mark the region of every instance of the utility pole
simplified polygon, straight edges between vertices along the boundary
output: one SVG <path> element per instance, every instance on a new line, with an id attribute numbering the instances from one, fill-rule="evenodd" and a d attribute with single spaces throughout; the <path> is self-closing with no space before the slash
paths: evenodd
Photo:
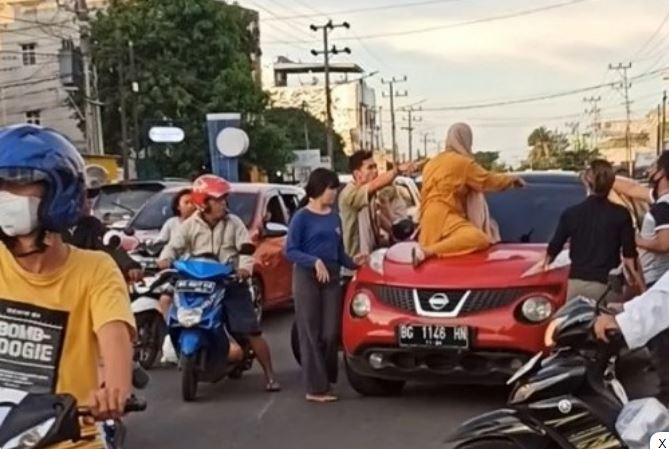
<path id="1" fill-rule="evenodd" d="M 601 109 L 597 106 L 601 100 L 601 96 L 596 97 L 592 96 L 583 99 L 584 102 L 591 106 L 585 110 L 586 114 L 592 115 L 591 132 L 591 145 L 592 149 L 596 149 L 598 144 L 598 136 L 600 124 L 600 115 Z"/>
<path id="2" fill-rule="evenodd" d="M 119 62 L 117 69 L 119 94 L 120 96 L 119 110 L 121 126 L 121 137 L 122 159 L 124 180 L 128 180 L 129 176 L 129 163 L 128 159 L 129 153 L 128 143 L 127 120 L 125 105 L 126 98 L 125 79 L 123 62 Z"/>
<path id="3" fill-rule="evenodd" d="M 422 121 L 422 117 L 415 117 L 414 113 L 422 110 L 422 106 L 415 109 L 411 107 L 407 108 L 403 108 L 403 111 L 407 113 L 407 118 L 408 126 L 401 128 L 408 131 L 408 157 L 409 161 L 413 161 L 413 139 L 414 123 Z"/>
<path id="4" fill-rule="evenodd" d="M 333 132 L 332 108 L 330 82 L 330 69 L 329 65 L 330 55 L 335 55 L 339 53 L 345 53 L 350 54 L 351 50 L 347 47 L 340 50 L 335 46 L 329 47 L 329 32 L 337 28 L 344 28 L 349 29 L 350 25 L 347 21 L 340 24 L 335 24 L 330 19 L 326 24 L 319 26 L 313 24 L 309 27 L 315 32 L 322 30 L 323 34 L 323 50 L 311 50 L 312 56 L 324 55 L 325 94 L 326 96 L 326 141 L 327 153 L 330 160 L 331 167 L 334 168 Z"/>
<path id="5" fill-rule="evenodd" d="M 628 71 L 632 66 L 632 62 L 627 63 L 620 63 L 616 65 L 610 64 L 608 69 L 618 71 L 622 77 L 622 87 L 624 90 L 626 113 L 626 129 L 625 136 L 627 151 L 628 172 L 630 176 L 633 176 L 634 171 L 632 161 L 632 153 L 630 129 L 631 125 L 631 103 L 629 95 L 629 89 L 632 85 L 628 80 Z"/>
<path id="6" fill-rule="evenodd" d="M 132 40 L 128 40 L 128 48 L 130 67 L 129 65 L 130 73 L 129 74 L 133 96 L 132 112 L 133 116 L 133 146 L 135 157 L 138 158 L 140 150 L 140 137 L 141 131 L 139 125 L 138 107 L 140 87 L 137 79 L 135 62 L 134 45 Z"/>
<path id="7" fill-rule="evenodd" d="M 303 123 L 304 129 L 305 149 L 308 150 L 310 149 L 310 142 L 308 128 L 307 120 L 308 116 L 308 110 L 307 112 L 308 105 L 306 101 L 302 101 L 302 108 L 304 120 L 304 125 Z"/>
<path id="8" fill-rule="evenodd" d="M 391 132 L 392 144 L 392 155 L 393 163 L 397 165 L 398 157 L 396 135 L 396 121 L 394 101 L 396 97 L 404 97 L 408 96 L 408 92 L 396 92 L 394 84 L 408 81 L 406 75 L 401 78 L 394 77 L 389 80 L 382 79 L 382 84 L 389 85 L 389 93 L 383 92 L 383 97 L 388 97 L 390 100 Z"/>
<path id="9" fill-rule="evenodd" d="M 657 127 L 656 150 L 656 154 L 659 156 L 661 153 L 662 149 L 662 145 L 661 141 L 662 137 L 662 128 L 661 130 L 662 124 L 661 114 L 662 112 L 662 106 L 658 103 L 657 110 Z"/>
<path id="10" fill-rule="evenodd" d="M 427 146 L 428 148 L 428 143 L 436 142 L 434 139 L 430 138 L 432 134 L 431 132 L 427 132 L 423 133 L 423 157 L 426 158 L 428 157 L 428 151 Z M 419 154 L 419 158 L 420 160 L 420 156 Z"/>
<path id="11" fill-rule="evenodd" d="M 665 151 L 666 133 L 666 111 L 667 95 L 667 91 L 665 90 L 663 91 L 662 108 L 662 114 L 661 137 L 661 151 Z"/>
<path id="12" fill-rule="evenodd" d="M 576 138 L 577 145 L 577 149 L 581 148 L 580 128 L 580 124 L 577 120 L 573 122 L 569 122 L 565 123 L 565 126 L 569 129 L 572 136 Z"/>

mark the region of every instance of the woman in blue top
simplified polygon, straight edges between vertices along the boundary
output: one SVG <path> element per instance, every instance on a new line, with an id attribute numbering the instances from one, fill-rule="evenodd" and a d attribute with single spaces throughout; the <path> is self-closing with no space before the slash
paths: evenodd
<path id="1" fill-rule="evenodd" d="M 293 285 L 301 358 L 307 393 L 306 400 L 317 402 L 334 402 L 338 398 L 332 394 L 330 384 L 336 380 L 338 367 L 338 353 L 342 295 L 340 283 L 340 268 L 355 269 L 365 261 L 365 256 L 350 257 L 344 251 L 340 219 L 332 207 L 335 202 L 339 183 L 338 176 L 332 171 L 321 168 L 311 172 L 306 188 L 306 197 L 302 208 L 295 214 L 290 223 L 285 252 L 287 258 L 294 263 Z"/>

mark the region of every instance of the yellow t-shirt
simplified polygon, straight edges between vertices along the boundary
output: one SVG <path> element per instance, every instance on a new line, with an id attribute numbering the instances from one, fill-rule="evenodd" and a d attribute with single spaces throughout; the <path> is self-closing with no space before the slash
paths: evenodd
<path id="1" fill-rule="evenodd" d="M 104 252 L 83 250 L 72 247 L 65 263 L 55 272 L 40 274 L 28 272 L 21 267 L 4 245 L 0 244 L 0 386 L 34 392 L 70 393 L 82 404 L 98 386 L 99 355 L 95 333 L 106 324 L 116 320 L 135 326 L 125 282 L 113 259 Z M 99 444 L 87 442 L 64 447 L 97 448 Z M 81 433 L 89 435 L 92 429 L 86 429 Z"/>

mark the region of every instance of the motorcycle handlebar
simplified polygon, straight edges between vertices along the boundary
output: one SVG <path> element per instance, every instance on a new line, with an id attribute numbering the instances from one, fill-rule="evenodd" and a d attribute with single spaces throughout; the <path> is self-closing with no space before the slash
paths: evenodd
<path id="1" fill-rule="evenodd" d="M 136 397 L 134 394 L 127 399 L 124 409 L 124 414 L 138 412 L 144 412 L 147 408 L 147 402 L 145 399 Z M 79 407 L 77 412 L 80 417 L 88 417 L 92 416 L 90 409 L 87 407 Z"/>

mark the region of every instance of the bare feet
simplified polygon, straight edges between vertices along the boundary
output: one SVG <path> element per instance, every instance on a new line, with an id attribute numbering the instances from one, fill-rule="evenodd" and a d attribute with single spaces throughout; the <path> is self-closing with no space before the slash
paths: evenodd
<path id="1" fill-rule="evenodd" d="M 321 403 L 325 403 L 334 402 L 338 401 L 338 397 L 334 395 L 328 393 L 328 394 L 317 395 L 309 394 L 306 395 L 306 400 L 312 402 Z"/>

